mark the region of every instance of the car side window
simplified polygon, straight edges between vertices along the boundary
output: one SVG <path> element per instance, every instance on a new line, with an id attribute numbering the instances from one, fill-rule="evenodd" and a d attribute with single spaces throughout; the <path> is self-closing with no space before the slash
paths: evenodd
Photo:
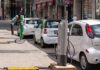
<path id="1" fill-rule="evenodd" d="M 83 34 L 82 27 L 80 25 L 76 24 L 74 26 L 73 24 L 71 35 L 74 36 L 83 36 Z"/>
<path id="2" fill-rule="evenodd" d="M 42 20 L 38 20 L 37 23 L 36 29 L 37 28 L 41 28 L 42 24 Z"/>

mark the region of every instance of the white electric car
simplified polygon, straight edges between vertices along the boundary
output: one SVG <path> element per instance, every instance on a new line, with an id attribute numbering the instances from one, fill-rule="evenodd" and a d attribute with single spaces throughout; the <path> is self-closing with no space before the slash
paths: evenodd
<path id="1" fill-rule="evenodd" d="M 58 29 L 58 23 L 61 21 L 59 20 L 46 20 L 42 21 L 42 22 L 38 27 L 35 32 L 34 37 L 34 43 L 40 43 L 41 47 L 46 47 L 47 43 L 48 45 L 53 44 L 57 44 L 58 35 L 57 37 Z"/>
<path id="2" fill-rule="evenodd" d="M 100 62 L 100 20 L 77 20 L 79 21 L 74 21 L 69 23 L 68 28 L 69 26 L 69 41 L 70 41 L 69 43 L 73 44 L 73 48 L 74 47 L 73 49 L 71 44 L 70 47 L 70 55 L 67 56 L 73 56 L 72 60 L 73 59 L 80 62 L 80 63 L 82 70 L 92 70 L 89 68 L 92 68 L 91 64 L 99 64 Z M 74 49 L 75 51 L 75 52 L 73 51 Z"/>
<path id="3" fill-rule="evenodd" d="M 36 28 L 35 26 L 38 25 L 38 24 L 40 20 L 39 18 L 25 18 L 24 21 L 24 25 L 23 23 L 24 27 L 24 33 L 22 34 L 27 35 L 34 35 L 34 32 Z M 18 29 L 18 35 L 20 31 Z"/>

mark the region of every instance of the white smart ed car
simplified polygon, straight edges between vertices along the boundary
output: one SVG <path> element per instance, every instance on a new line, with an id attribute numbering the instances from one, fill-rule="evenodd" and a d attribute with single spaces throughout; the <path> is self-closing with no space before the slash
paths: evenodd
<path id="1" fill-rule="evenodd" d="M 58 37 L 57 32 L 58 34 L 58 22 L 59 24 L 60 20 L 45 20 L 43 21 L 42 21 L 40 25 L 36 28 L 34 36 L 34 43 L 40 43 L 41 47 L 46 47 L 47 43 L 48 45 L 53 44 L 57 44 Z"/>

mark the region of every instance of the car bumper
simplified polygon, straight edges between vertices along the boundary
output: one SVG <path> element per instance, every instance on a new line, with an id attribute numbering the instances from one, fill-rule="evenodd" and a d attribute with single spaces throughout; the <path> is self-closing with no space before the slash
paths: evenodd
<path id="1" fill-rule="evenodd" d="M 92 49 L 92 51 L 91 49 L 87 55 L 87 59 L 89 63 L 94 64 L 99 64 L 100 62 L 100 50 Z"/>
<path id="2" fill-rule="evenodd" d="M 54 37 L 44 36 L 43 39 L 45 44 L 57 44 L 58 40 L 58 37 Z"/>

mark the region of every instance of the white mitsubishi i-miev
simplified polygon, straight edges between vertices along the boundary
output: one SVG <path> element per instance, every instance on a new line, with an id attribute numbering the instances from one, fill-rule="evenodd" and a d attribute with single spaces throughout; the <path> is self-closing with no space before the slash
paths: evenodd
<path id="1" fill-rule="evenodd" d="M 70 50 L 69 48 L 70 54 L 69 53 L 68 57 L 73 56 L 72 60 L 73 59 L 80 62 L 80 63 L 82 70 L 91 70 L 92 66 L 90 65 L 95 64 L 99 64 L 100 62 L 100 20 L 77 20 L 79 21 L 74 21 L 69 23 L 68 28 L 69 26 L 69 36 L 70 46 Z M 71 43 L 72 44 L 73 44 L 74 49 L 72 47 Z M 75 52 L 73 51 L 74 50 L 75 50 Z"/>

